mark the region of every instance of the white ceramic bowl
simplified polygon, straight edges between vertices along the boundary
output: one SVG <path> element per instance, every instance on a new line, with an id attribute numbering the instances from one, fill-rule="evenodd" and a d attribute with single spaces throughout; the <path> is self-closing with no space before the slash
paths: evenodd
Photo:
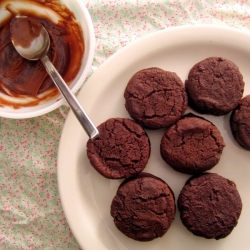
<path id="1" fill-rule="evenodd" d="M 64 4 L 73 12 L 77 20 L 81 27 L 83 32 L 84 44 L 84 54 L 79 72 L 69 86 L 72 92 L 76 93 L 83 84 L 88 74 L 93 61 L 95 46 L 95 40 L 94 29 L 91 18 L 87 9 L 81 0 L 59 0 Z M 64 103 L 66 102 L 60 94 L 57 98 L 44 102 L 32 107 L 23 107 L 16 109 L 10 106 L 0 107 L 0 117 L 10 118 L 17 119 L 21 119 L 35 117 L 43 115 L 56 109 Z M 0 22 L 4 19 L 4 15 L 6 15 L 4 8 L 0 6 Z M 21 4 L 25 4 L 25 1 L 16 1 L 10 0 L 14 5 L 19 2 L 21 2 Z M 34 8 L 29 4 L 28 8 Z"/>

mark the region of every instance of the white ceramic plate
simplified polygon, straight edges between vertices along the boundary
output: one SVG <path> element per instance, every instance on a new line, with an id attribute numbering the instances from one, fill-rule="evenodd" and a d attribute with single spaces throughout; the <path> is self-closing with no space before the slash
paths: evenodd
<path id="1" fill-rule="evenodd" d="M 232 137 L 229 125 L 229 115 L 218 117 L 207 115 L 203 116 L 215 124 L 221 132 L 226 144 L 219 164 L 213 168 L 211 172 L 215 172 L 234 181 L 237 186 L 243 201 L 243 209 L 237 226 L 227 238 L 219 240 L 208 240 L 192 235 L 182 224 L 177 210 L 174 222 L 167 233 L 163 237 L 146 243 L 138 242 L 128 238 L 117 230 L 110 215 L 110 205 L 119 185 L 122 180 L 108 180 L 98 174 L 89 163 L 86 154 L 86 143 L 88 138 L 71 111 L 66 121 L 60 142 L 58 158 L 58 181 L 61 200 L 66 217 L 74 235 L 82 248 L 88 250 L 96 249 L 101 250 L 105 249 L 112 250 L 124 249 L 131 250 L 167 249 L 172 250 L 233 250 L 237 249 L 244 250 L 249 249 L 250 243 L 249 231 L 250 219 L 250 200 L 249 196 L 250 184 L 250 152 L 239 147 Z M 129 117 L 124 105 L 123 93 L 126 85 L 131 76 L 137 71 L 144 68 L 156 66 L 177 73 L 183 81 L 187 78 L 188 71 L 195 63 L 209 56 L 220 56 L 230 59 L 238 65 L 246 83 L 244 95 L 250 94 L 250 34 L 245 32 L 228 28 L 222 28 L 211 26 L 185 26 L 157 32 L 136 41 L 118 52 L 110 58 L 96 71 L 83 88 L 78 96 L 79 100 L 96 125 L 112 117 Z M 189 176 L 176 172 L 166 165 L 160 156 L 159 147 L 164 130 L 147 131 L 151 141 L 151 156 L 145 171 L 160 177 L 168 183 L 173 190 L 177 198 L 182 187 Z"/>

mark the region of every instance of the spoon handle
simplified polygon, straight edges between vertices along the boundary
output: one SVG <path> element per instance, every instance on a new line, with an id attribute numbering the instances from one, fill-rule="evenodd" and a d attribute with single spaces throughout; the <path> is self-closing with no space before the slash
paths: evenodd
<path id="1" fill-rule="evenodd" d="M 77 118 L 88 135 L 91 139 L 92 139 L 96 138 L 99 134 L 98 130 L 97 129 L 86 113 L 83 109 L 75 96 L 71 91 L 68 86 L 63 79 L 54 66 L 51 62 L 47 55 L 45 55 L 45 56 L 41 58 L 41 60 L 51 78 L 62 94 L 68 103 Z"/>

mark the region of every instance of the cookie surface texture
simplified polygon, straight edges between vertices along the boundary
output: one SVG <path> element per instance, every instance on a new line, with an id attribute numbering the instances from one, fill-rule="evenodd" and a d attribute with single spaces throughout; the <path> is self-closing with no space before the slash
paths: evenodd
<path id="1" fill-rule="evenodd" d="M 116 179 L 127 178 L 140 172 L 144 169 L 148 161 L 150 154 L 150 141 L 144 129 L 138 124 L 131 119 L 117 118 L 111 118 L 98 126 L 99 133 L 99 137 L 93 140 L 89 139 L 87 143 L 87 155 L 92 166 L 102 175 L 107 178 Z"/>
<path id="2" fill-rule="evenodd" d="M 241 99 L 241 100 L 239 104 L 236 108 L 232 113 L 230 117 L 230 124 L 232 132 L 234 136 L 234 137 L 242 147 L 248 150 L 250 150 L 250 95 L 248 95 Z"/>
<path id="3" fill-rule="evenodd" d="M 243 94 L 244 89 L 244 85 L 243 77 L 238 68 L 232 61 L 219 57 L 211 57 L 199 62 L 193 66 L 189 73 L 188 78 L 185 83 L 185 86 L 188 96 L 189 105 L 197 111 L 201 113 L 209 113 L 215 115 L 223 115 L 228 113 L 234 109 L 238 104 Z"/>
<path id="4" fill-rule="evenodd" d="M 237 224 L 242 210 L 242 202 L 239 193 L 236 188 L 235 183 L 215 173 L 207 173 L 199 176 L 191 177 L 187 182 L 181 191 L 177 201 L 178 207 L 183 225 L 191 232 L 195 235 L 209 239 L 220 239 L 229 235 Z"/>
<path id="5" fill-rule="evenodd" d="M 154 175 L 143 172 L 134 178 L 124 181 L 119 187 L 111 205 L 111 215 L 114 219 L 114 222 L 117 228 L 128 237 L 138 241 L 149 241 L 162 236 L 166 233 L 174 219 L 175 211 L 175 199 L 172 191 L 168 185 L 162 180 Z"/>
<path id="6" fill-rule="evenodd" d="M 190 114 L 182 117 L 182 118 L 173 125 L 167 129 L 161 140 L 160 149 L 161 155 L 165 162 L 177 171 L 188 174 L 199 174 L 212 168 L 219 162 L 224 146 L 225 146 L 224 141 L 218 129 L 209 121 L 203 118 Z"/>
<path id="7" fill-rule="evenodd" d="M 181 117 L 187 108 L 187 97 L 184 86 L 180 78 L 174 73 L 158 68 L 149 68 L 141 70 L 134 74 L 128 83 L 124 92 L 125 102 L 125 106 L 128 112 L 133 119 L 143 126 L 150 129 L 157 129 L 170 126 Z"/>

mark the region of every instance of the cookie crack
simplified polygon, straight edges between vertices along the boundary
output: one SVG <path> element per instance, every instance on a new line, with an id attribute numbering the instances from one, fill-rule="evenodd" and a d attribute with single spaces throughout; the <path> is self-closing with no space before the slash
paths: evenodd
<path id="1" fill-rule="evenodd" d="M 125 129 L 133 135 L 134 135 L 138 138 L 140 138 L 145 135 L 145 132 L 140 133 L 136 133 L 136 131 L 135 131 L 130 128 L 129 129 L 129 125 L 128 127 L 124 121 L 123 121 L 122 125 L 123 125 Z"/>

